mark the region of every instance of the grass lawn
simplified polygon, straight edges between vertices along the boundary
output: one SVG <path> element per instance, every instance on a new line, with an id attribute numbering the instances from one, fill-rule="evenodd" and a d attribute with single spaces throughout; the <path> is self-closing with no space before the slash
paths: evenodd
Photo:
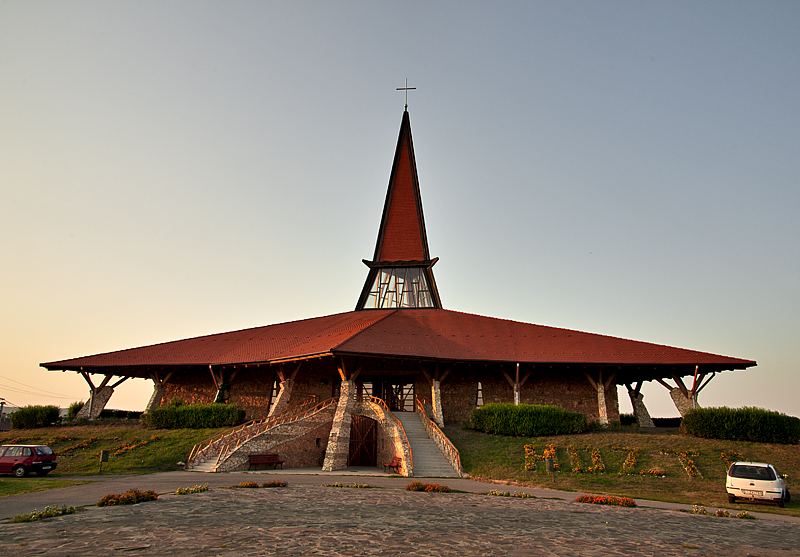
<path id="1" fill-rule="evenodd" d="M 51 478 L 40 478 L 35 477 L 20 479 L 15 478 L 9 479 L 0 479 L 0 497 L 60 488 L 83 484 L 90 483 L 90 480 L 71 480 Z"/>
<path id="2" fill-rule="evenodd" d="M 732 510 L 745 510 L 786 514 L 800 517 L 800 485 L 792 485 L 800 476 L 800 446 L 712 440 L 683 436 L 675 430 L 660 430 L 656 433 L 641 433 L 634 428 L 583 434 L 533 438 L 498 436 L 465 429 L 457 424 L 448 424 L 444 431 L 459 451 L 464 470 L 476 479 L 503 480 L 513 485 L 550 488 L 726 508 Z M 725 478 L 728 464 L 720 455 L 731 451 L 739 453 L 747 460 L 771 463 L 783 474 L 788 474 L 793 499 L 783 510 L 773 504 L 751 503 L 728 503 L 725 488 Z M 525 470 L 525 444 L 534 444 L 536 454 L 541 455 L 546 445 L 551 443 L 557 446 L 556 455 L 562 469 L 554 475 L 545 472 L 543 461 L 537 461 L 536 471 Z M 568 446 L 575 447 L 582 468 L 592 466 L 591 449 L 598 449 L 605 467 L 602 473 L 574 473 Z M 680 451 L 695 451 L 697 456 L 690 456 L 701 475 L 693 477 L 686 472 L 677 455 Z M 621 474 L 623 464 L 633 448 L 639 449 L 634 474 Z M 639 470 L 663 469 L 665 477 L 640 475 Z"/>
<path id="3" fill-rule="evenodd" d="M 100 450 L 110 450 L 109 461 L 103 464 L 103 472 L 111 474 L 140 474 L 181 469 L 176 462 L 186 461 L 192 448 L 195 444 L 230 428 L 212 429 L 150 430 L 136 422 L 119 421 L 96 425 L 60 427 L 11 431 L 0 434 L 0 444 L 20 443 L 48 445 L 58 454 L 57 469 L 41 480 L 33 478 L 29 481 L 45 481 L 63 476 L 93 475 L 98 473 Z"/>

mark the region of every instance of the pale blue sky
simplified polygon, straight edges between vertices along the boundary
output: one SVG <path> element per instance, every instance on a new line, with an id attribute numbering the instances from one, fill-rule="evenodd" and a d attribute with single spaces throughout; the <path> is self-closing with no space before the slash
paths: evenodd
<path id="1" fill-rule="evenodd" d="M 37 363 L 353 309 L 367 272 L 360 259 L 372 256 L 403 107 L 402 81 L 409 77 L 409 105 L 431 253 L 441 259 L 434 270 L 445 308 L 635 339 L 756 360 L 757 368 L 718 375 L 700 395 L 701 406 L 760 406 L 800 416 L 797 344 L 800 336 L 800 226 L 800 2 L 303 2 L 0 2 L 0 237 L 2 244 L 0 339 L 0 396 L 16 404 L 67 403 L 87 397 L 85 382 L 73 373 L 46 373 Z M 150 382 L 130 381 L 119 388 L 108 406 L 141 410 L 150 396 Z M 663 386 L 645 388 L 647 404 L 655 416 L 678 415 Z"/>

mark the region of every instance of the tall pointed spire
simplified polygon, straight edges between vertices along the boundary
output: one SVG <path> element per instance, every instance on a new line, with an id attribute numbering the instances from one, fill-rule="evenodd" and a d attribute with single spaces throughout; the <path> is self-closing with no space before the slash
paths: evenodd
<path id="1" fill-rule="evenodd" d="M 432 269 L 438 259 L 430 259 L 415 160 L 409 115 L 406 109 L 403 115 L 394 160 L 373 260 L 363 262 L 371 269 L 355 309 L 396 308 L 442 308 Z"/>

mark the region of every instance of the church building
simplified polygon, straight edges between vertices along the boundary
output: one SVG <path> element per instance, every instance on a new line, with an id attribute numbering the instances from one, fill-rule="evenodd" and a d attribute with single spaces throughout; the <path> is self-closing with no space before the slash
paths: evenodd
<path id="1" fill-rule="evenodd" d="M 279 452 L 287 467 L 320 467 L 334 471 L 350 465 L 376 466 L 397 459 L 401 474 L 414 475 L 414 459 L 406 430 L 421 421 L 429 438 L 433 439 L 456 473 L 461 473 L 457 453 L 440 429 L 446 423 L 466 419 L 474 407 L 493 402 L 558 405 L 569 411 L 584 413 L 590 422 L 605 424 L 619 420 L 617 385 L 626 385 L 639 426 L 653 426 L 640 391 L 643 382 L 656 381 L 666 388 L 681 415 L 696 405 L 698 394 L 717 373 L 756 366 L 754 361 L 595 334 L 482 316 L 444 309 L 434 276 L 435 258 L 429 251 L 407 106 L 403 114 L 373 259 L 364 261 L 368 274 L 353 311 L 41 364 L 45 369 L 78 371 L 89 384 L 90 397 L 81 414 L 92 420 L 105 406 L 117 385 L 129 378 L 151 378 L 154 388 L 147 410 L 177 398 L 189 403 L 229 402 L 246 411 L 248 424 L 194 449 L 189 466 L 214 461 L 209 471 L 247 469 L 249 454 Z"/>

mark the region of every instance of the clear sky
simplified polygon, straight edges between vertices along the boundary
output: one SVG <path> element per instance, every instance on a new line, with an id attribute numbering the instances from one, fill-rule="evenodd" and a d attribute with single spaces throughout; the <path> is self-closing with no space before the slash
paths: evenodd
<path id="1" fill-rule="evenodd" d="M 760 406 L 800 417 L 800 218 L 800 3 L 795 1 L 545 2 L 54 2 L 0 0 L 0 297 L 0 396 L 19 406 L 86 400 L 89 388 L 76 373 L 46 372 L 38 363 L 351 310 L 368 273 L 361 260 L 372 256 L 403 108 L 403 79 L 413 88 L 408 99 L 431 255 L 441 259 L 434 269 L 444 305 L 450 309 L 653 342 L 759 361 L 755 368 L 718 375 L 700 395 L 701 406 Z M 138 379 L 120 385 L 108 407 L 143 410 L 153 386 Z M 653 416 L 678 415 L 665 388 L 653 383 L 643 390 Z M 622 389 L 622 410 L 631 408 Z"/>

